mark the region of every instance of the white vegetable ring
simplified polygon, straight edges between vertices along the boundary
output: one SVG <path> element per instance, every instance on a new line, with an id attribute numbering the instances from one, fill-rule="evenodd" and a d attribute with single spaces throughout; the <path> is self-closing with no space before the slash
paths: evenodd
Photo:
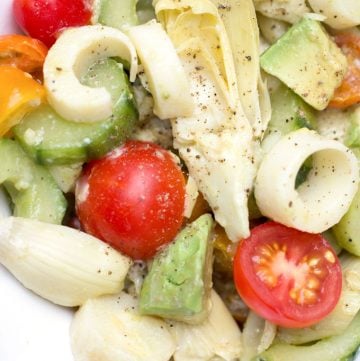
<path id="1" fill-rule="evenodd" d="M 359 172 L 357 160 L 354 154 L 341 143 L 323 138 L 315 132 L 307 129 L 302 129 L 284 136 L 271 150 L 264 158 L 259 169 L 255 185 L 255 195 L 257 203 L 262 213 L 266 216 L 285 225 L 304 231 L 312 233 L 320 233 L 337 223 L 347 211 L 358 188 Z M 306 181 L 295 190 L 295 182 L 296 176 L 302 164 L 311 155 L 313 160 L 313 165 Z"/>
<path id="2" fill-rule="evenodd" d="M 194 103 L 191 96 L 190 89 L 190 85 L 186 74 L 172 42 L 166 32 L 160 24 L 155 21 L 151 21 L 146 24 L 130 28 L 128 31 L 129 36 L 135 46 L 145 71 L 149 84 L 150 91 L 154 99 L 154 113 L 161 119 L 174 118 L 192 115 L 194 108 Z"/>
<path id="3" fill-rule="evenodd" d="M 130 75 L 130 81 L 134 81 L 137 73 L 137 59 L 136 50 L 127 36 L 117 29 L 99 25 L 95 25 L 69 29 L 64 31 L 49 51 L 44 64 L 44 84 L 46 88 L 48 101 L 58 113 L 68 120 L 82 122 L 90 122 L 104 120 L 112 115 L 112 105 L 111 96 L 105 88 L 93 88 L 82 85 L 79 79 L 95 61 L 109 57 L 119 57 L 126 60 L 131 64 Z"/>

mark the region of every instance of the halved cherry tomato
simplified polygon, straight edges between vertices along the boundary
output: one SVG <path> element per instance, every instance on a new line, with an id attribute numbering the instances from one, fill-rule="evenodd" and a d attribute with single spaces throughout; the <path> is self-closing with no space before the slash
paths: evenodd
<path id="1" fill-rule="evenodd" d="M 55 42 L 57 34 L 60 30 L 68 27 L 85 25 L 89 23 L 92 14 L 91 9 L 91 2 L 88 0 L 14 0 L 13 5 L 13 10 L 16 21 L 25 33 L 44 42 L 47 46 L 51 46 Z"/>
<path id="2" fill-rule="evenodd" d="M 25 113 L 37 106 L 45 99 L 45 88 L 32 78 L 30 74 L 26 73 L 15 67 L 8 65 L 0 65 L 0 136 L 2 136 L 8 132 L 10 128 L 17 124 Z"/>
<path id="3" fill-rule="evenodd" d="M 338 259 L 331 247 L 321 235 L 305 233 L 273 222 L 267 222 L 253 229 L 249 238 L 239 244 L 234 261 L 234 278 L 237 290 L 246 304 L 257 313 L 266 319 L 278 325 L 285 327 L 306 327 L 319 321 L 332 311 L 339 299 L 342 285 L 341 267 Z"/>
<path id="4" fill-rule="evenodd" d="M 328 107 L 337 108 L 344 108 L 360 102 L 360 36 L 353 33 L 345 33 L 336 36 L 335 41 L 345 54 L 348 61 L 348 70 L 342 83 L 339 88 L 337 88 L 333 97 Z"/>
<path id="5" fill-rule="evenodd" d="M 23 35 L 14 34 L 10 35 L 0 35 L 0 65 L 13 65 L 26 72 L 32 73 L 41 71 L 48 49 L 41 41 Z"/>
<path id="6" fill-rule="evenodd" d="M 135 259 L 147 259 L 153 256 L 161 246 L 173 240 L 182 225 L 185 199 L 185 180 L 180 168 L 168 151 L 152 143 L 136 141 L 129 141 L 123 146 L 113 151 L 103 158 L 92 162 L 86 166 L 83 175 L 79 180 L 76 189 L 76 207 L 78 216 L 85 231 L 107 242 L 124 253 Z"/>

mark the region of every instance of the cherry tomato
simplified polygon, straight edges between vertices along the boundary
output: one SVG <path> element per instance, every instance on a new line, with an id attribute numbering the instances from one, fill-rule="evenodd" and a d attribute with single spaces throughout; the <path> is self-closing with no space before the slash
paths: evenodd
<path id="1" fill-rule="evenodd" d="M 341 47 L 347 58 L 348 62 L 348 70 L 342 83 L 339 88 L 337 88 L 333 97 L 328 107 L 339 108 L 344 108 L 360 102 L 360 36 L 353 33 L 345 33 L 336 36 L 335 39 L 337 45 Z"/>
<path id="2" fill-rule="evenodd" d="M 13 65 L 26 72 L 32 73 L 41 71 L 48 49 L 41 41 L 23 35 L 15 34 L 10 35 L 0 35 L 0 65 Z"/>
<path id="3" fill-rule="evenodd" d="M 16 21 L 25 33 L 44 42 L 47 46 L 51 46 L 55 41 L 58 32 L 66 27 L 79 26 L 88 24 L 92 15 L 90 1 L 88 0 L 13 0 L 13 10 Z"/>
<path id="4" fill-rule="evenodd" d="M 247 305 L 257 313 L 266 319 L 278 325 L 285 327 L 306 327 L 319 321 L 332 311 L 339 299 L 341 291 L 342 281 L 341 267 L 338 259 L 331 247 L 321 235 L 305 233 L 273 222 L 267 222 L 253 229 L 249 238 L 244 240 L 239 244 L 234 261 L 234 280 L 239 294 Z"/>
<path id="5" fill-rule="evenodd" d="M 114 150 L 102 159 L 91 162 L 86 168 L 76 187 L 76 205 L 78 216 L 85 231 L 103 240 L 134 259 L 147 259 L 153 256 L 161 246 L 173 240 L 182 225 L 185 199 L 185 179 L 180 169 L 169 152 L 159 146 L 151 143 L 136 141 L 129 141 L 123 146 Z"/>
<path id="6" fill-rule="evenodd" d="M 19 122 L 26 112 L 39 105 L 45 100 L 45 88 L 36 81 L 28 74 L 17 68 L 10 65 L 0 65 L 0 136 L 4 135 L 15 125 Z"/>

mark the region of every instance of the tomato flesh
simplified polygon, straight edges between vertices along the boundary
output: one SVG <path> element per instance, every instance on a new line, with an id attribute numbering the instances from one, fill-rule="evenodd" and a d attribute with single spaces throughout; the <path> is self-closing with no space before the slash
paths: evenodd
<path id="1" fill-rule="evenodd" d="M 342 282 L 341 267 L 338 259 L 331 247 L 321 235 L 305 233 L 273 222 L 268 222 L 253 229 L 250 237 L 239 244 L 234 261 L 234 279 L 238 292 L 248 306 L 263 317 L 276 324 L 285 327 L 306 327 L 319 321 L 332 311 L 336 305 L 340 296 Z"/>
<path id="2" fill-rule="evenodd" d="M 175 162 L 169 152 L 155 144 L 136 141 L 130 141 L 123 146 L 113 151 L 104 158 L 94 161 L 87 166 L 78 182 L 76 192 L 76 207 L 78 216 L 85 231 L 107 242 L 124 253 L 135 259 L 147 259 L 153 256 L 161 246 L 171 241 L 176 235 L 182 225 L 185 199 L 185 180 L 180 168 Z"/>
<path id="3" fill-rule="evenodd" d="M 92 14 L 89 0 L 14 0 L 13 5 L 14 18 L 22 30 L 31 36 L 44 42 L 47 46 L 51 46 L 55 42 L 57 34 L 60 30 L 68 27 L 85 25 L 89 23 Z"/>
<path id="4" fill-rule="evenodd" d="M 15 34 L 9 35 L 0 35 L 0 65 L 13 65 L 26 72 L 31 73 L 40 72 L 42 68 L 48 50 L 44 44 L 40 41 L 23 35 Z"/>

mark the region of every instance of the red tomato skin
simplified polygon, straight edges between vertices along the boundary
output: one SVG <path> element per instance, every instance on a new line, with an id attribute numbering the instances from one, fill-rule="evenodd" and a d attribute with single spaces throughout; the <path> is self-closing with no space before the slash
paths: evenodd
<path id="1" fill-rule="evenodd" d="M 58 32 L 64 28 L 84 25 L 89 24 L 92 15 L 91 6 L 89 0 L 13 0 L 13 13 L 17 23 L 23 31 L 31 36 L 44 42 L 49 47 L 55 42 Z"/>
<path id="2" fill-rule="evenodd" d="M 234 280 L 238 293 L 247 305 L 258 314 L 268 320 L 282 327 L 300 328 L 309 326 L 319 321 L 332 311 L 339 299 L 342 285 L 342 275 L 339 260 L 335 257 L 335 263 L 327 269 L 328 273 L 322 284 L 319 294 L 319 302 L 308 305 L 298 305 L 288 297 L 289 291 L 289 284 L 284 284 L 271 290 L 263 284 L 253 271 L 252 259 L 259 244 L 259 239 L 269 239 L 286 243 L 285 239 L 291 239 L 290 243 L 296 246 L 290 247 L 286 257 L 298 262 L 308 251 L 310 255 L 319 256 L 324 250 L 331 250 L 331 246 L 319 235 L 306 233 L 272 222 L 268 222 L 254 228 L 250 237 L 239 244 L 234 261 Z"/>
<path id="3" fill-rule="evenodd" d="M 87 165 L 82 176 L 78 182 L 77 191 L 88 187 L 86 200 L 81 202 L 77 195 L 76 210 L 85 231 L 103 240 L 133 259 L 149 259 L 164 245 L 173 240 L 182 225 L 185 199 L 185 179 L 181 170 L 167 151 L 155 144 L 136 141 L 130 141 L 123 146 L 111 152 L 104 158 L 94 161 Z"/>

